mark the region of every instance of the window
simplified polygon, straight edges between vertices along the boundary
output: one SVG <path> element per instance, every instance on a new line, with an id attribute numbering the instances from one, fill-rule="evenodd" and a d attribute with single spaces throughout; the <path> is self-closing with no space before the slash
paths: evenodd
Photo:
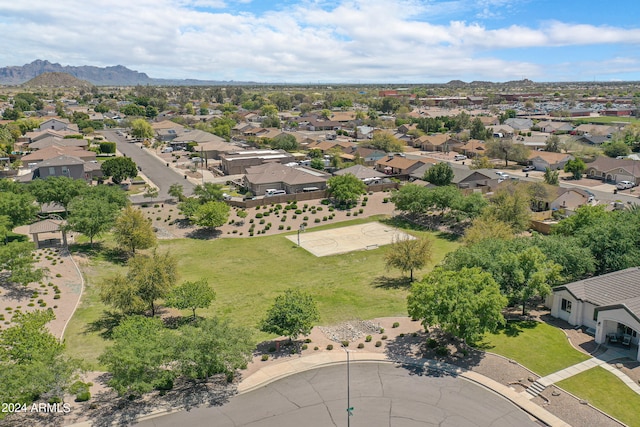
<path id="1" fill-rule="evenodd" d="M 593 320 L 596 321 L 597 321 L 598 313 L 596 310 L 594 310 L 593 315 Z"/>
<path id="2" fill-rule="evenodd" d="M 563 298 L 564 299 L 562 299 L 561 310 L 566 312 L 571 313 L 571 310 L 572 302 Z"/>
<path id="3" fill-rule="evenodd" d="M 55 167 L 49 167 L 48 170 L 48 175 L 51 176 L 55 176 Z"/>
<path id="4" fill-rule="evenodd" d="M 66 166 L 62 166 L 61 169 L 62 170 L 62 174 L 66 176 L 70 176 L 69 171 L 69 170 Z"/>

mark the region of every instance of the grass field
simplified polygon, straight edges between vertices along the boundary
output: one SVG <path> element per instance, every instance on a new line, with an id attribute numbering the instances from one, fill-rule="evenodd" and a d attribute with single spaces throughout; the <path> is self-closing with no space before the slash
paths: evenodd
<path id="1" fill-rule="evenodd" d="M 638 408 L 640 408 L 640 396 L 634 392 L 621 381 L 612 374 L 600 367 L 596 367 L 557 383 L 559 387 L 589 402 L 589 403 L 621 421 L 631 427 L 640 427 L 640 418 L 638 418 Z"/>
<path id="2" fill-rule="evenodd" d="M 523 321 L 519 322 L 509 322 L 506 327 L 501 330 L 496 334 L 486 334 L 480 347 L 484 350 L 499 354 L 514 360 L 541 376 L 547 375 L 588 359 L 589 356 L 574 349 L 567 341 L 566 337 L 562 331 L 547 324 L 534 321 Z"/>
<path id="3" fill-rule="evenodd" d="M 623 123 L 635 123 L 640 121 L 640 120 L 634 117 L 622 117 L 604 116 L 599 117 L 592 117 L 572 120 L 575 124 L 576 122 L 580 123 L 584 121 L 595 124 L 602 124 Z"/>
<path id="4" fill-rule="evenodd" d="M 293 244 L 282 235 L 249 238 L 204 240 L 182 239 L 159 241 L 158 251 L 168 251 L 177 257 L 180 281 L 206 278 L 217 294 L 217 299 L 208 310 L 199 310 L 197 315 L 208 316 L 216 315 L 228 318 L 236 324 L 254 328 L 278 294 L 289 287 L 299 287 L 310 293 L 318 303 L 322 324 L 330 324 L 351 319 L 365 319 L 406 314 L 406 300 L 408 284 L 397 270 L 386 271 L 384 257 L 389 247 L 318 258 Z M 95 363 L 97 357 L 103 350 L 106 342 L 101 336 L 105 308 L 99 301 L 95 285 L 101 280 L 126 267 L 102 255 L 93 259 L 83 268 L 87 284 L 87 289 L 80 307 L 67 329 L 66 342 L 70 353 Z M 407 230 L 414 235 L 429 235 L 433 237 L 433 261 L 423 272 L 414 272 L 418 278 L 457 246 L 457 242 L 442 237 L 435 233 Z M 333 228 L 375 220 L 371 217 L 321 227 Z M 270 337 L 256 331 L 256 343 Z"/>

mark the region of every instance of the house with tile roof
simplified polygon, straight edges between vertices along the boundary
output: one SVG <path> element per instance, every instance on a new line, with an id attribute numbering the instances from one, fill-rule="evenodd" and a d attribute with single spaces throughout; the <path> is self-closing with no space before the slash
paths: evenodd
<path id="1" fill-rule="evenodd" d="M 640 162 L 632 159 L 616 159 L 605 156 L 601 156 L 592 162 L 587 164 L 587 168 L 585 172 L 586 176 L 590 178 L 600 179 L 606 182 L 616 183 L 620 181 L 630 181 L 635 183 L 636 185 L 640 183 Z"/>
<path id="2" fill-rule="evenodd" d="M 433 163 L 437 162 L 436 160 L 426 159 L 411 159 L 398 155 L 388 155 L 388 156 L 376 162 L 375 167 L 376 170 L 387 175 L 401 175 L 408 176 L 416 169 L 428 162 L 432 161 Z"/>
<path id="3" fill-rule="evenodd" d="M 324 190 L 330 175 L 317 170 L 300 166 L 289 166 L 278 163 L 268 163 L 264 164 L 248 167 L 244 178 L 244 185 L 255 195 L 264 195 L 267 189 L 283 190 L 290 194 L 299 193 L 312 188 L 316 190 Z"/>
<path id="4" fill-rule="evenodd" d="M 640 326 L 640 267 L 633 267 L 627 269 L 585 279 L 554 288 L 553 293 L 547 302 L 551 307 L 551 316 L 567 321 L 571 325 L 587 327 L 595 332 L 595 341 L 599 344 L 605 344 L 628 335 L 630 347 L 635 345 L 636 355 L 636 360 L 640 361 L 640 355 L 637 350 Z"/>
<path id="5" fill-rule="evenodd" d="M 554 170 L 563 169 L 566 163 L 575 158 L 571 155 L 566 153 L 561 153 L 542 151 L 533 151 L 529 154 L 528 161 L 539 171 L 544 171 L 548 168 Z"/>

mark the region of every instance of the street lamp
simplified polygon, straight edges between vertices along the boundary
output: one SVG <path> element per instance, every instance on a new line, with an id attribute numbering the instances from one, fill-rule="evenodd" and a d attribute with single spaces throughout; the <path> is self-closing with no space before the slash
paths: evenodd
<path id="1" fill-rule="evenodd" d="M 300 233 L 305 231 L 305 227 L 304 223 L 302 224 L 300 224 L 300 226 L 298 230 L 297 237 L 297 246 L 300 247 Z"/>
<path id="2" fill-rule="evenodd" d="M 353 409 L 354 409 L 350 404 L 350 353 L 348 349 L 343 345 L 342 344 L 342 348 L 345 350 L 347 357 L 347 412 L 347 426 L 350 427 L 350 418 L 353 414 Z"/>

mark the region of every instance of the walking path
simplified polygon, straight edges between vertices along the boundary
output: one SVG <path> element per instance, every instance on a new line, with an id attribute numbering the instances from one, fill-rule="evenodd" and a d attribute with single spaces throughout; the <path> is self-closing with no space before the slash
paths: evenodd
<path id="1" fill-rule="evenodd" d="M 537 396 L 546 388 L 556 383 L 593 368 L 599 366 L 608 371 L 617 377 L 634 392 L 640 395 L 640 386 L 609 362 L 627 357 L 626 353 L 619 352 L 614 348 L 609 348 L 607 351 L 597 356 L 548 375 L 540 378 L 531 385 L 526 391 L 520 394 L 531 399 Z"/>

